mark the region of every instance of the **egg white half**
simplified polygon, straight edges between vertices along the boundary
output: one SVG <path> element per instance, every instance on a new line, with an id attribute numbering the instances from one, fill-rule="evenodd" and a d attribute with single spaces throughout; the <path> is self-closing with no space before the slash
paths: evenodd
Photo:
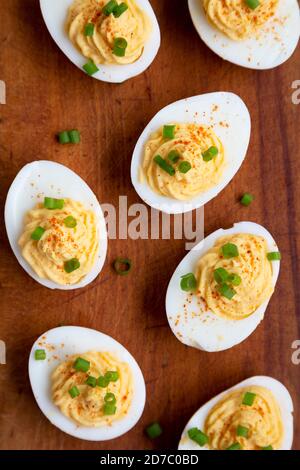
<path id="1" fill-rule="evenodd" d="M 231 39 L 212 25 L 208 20 L 205 14 L 201 0 L 188 0 L 189 10 L 195 27 L 202 40 L 210 49 L 222 58 L 237 65 L 252 69 L 270 69 L 278 66 L 290 58 L 297 46 L 300 35 L 300 21 L 299 6 L 297 0 L 280 0 L 276 14 L 270 21 L 263 26 L 259 34 L 255 37 L 240 41 L 235 41 Z"/>
<path id="2" fill-rule="evenodd" d="M 128 432 L 138 421 L 143 413 L 146 397 L 145 383 L 141 370 L 132 355 L 118 342 L 112 338 L 96 330 L 74 326 L 66 326 L 53 329 L 40 336 L 33 345 L 29 358 L 29 377 L 33 393 L 39 407 L 52 424 L 67 434 L 84 440 L 95 441 L 104 441 L 116 438 Z M 133 398 L 128 414 L 123 419 L 114 422 L 109 426 L 94 428 L 80 426 L 75 422 L 65 416 L 53 402 L 51 396 L 51 376 L 55 368 L 69 356 L 82 354 L 92 350 L 102 352 L 109 352 L 116 355 L 120 361 L 126 362 L 131 368 L 134 384 Z M 46 344 L 55 348 L 51 351 L 47 351 L 47 359 L 43 361 L 35 361 L 34 354 L 36 349 L 46 349 L 38 343 Z"/>
<path id="3" fill-rule="evenodd" d="M 17 175 L 10 187 L 7 197 L 5 207 L 5 222 L 8 238 L 12 249 L 19 263 L 28 274 L 36 281 L 48 288 L 52 289 L 71 290 L 84 287 L 90 283 L 98 276 L 101 271 L 105 261 L 107 250 L 107 231 L 104 216 L 100 205 L 95 195 L 83 179 L 74 172 L 65 166 L 54 162 L 41 160 L 25 165 Z M 45 196 L 57 198 L 70 198 L 83 204 L 87 209 L 91 210 L 95 213 L 98 227 L 99 245 L 95 263 L 90 271 L 79 283 L 71 285 L 60 285 L 50 280 L 40 278 L 22 256 L 18 241 L 24 229 L 24 220 L 26 213 L 34 208 L 37 203 L 43 202 Z"/>
<path id="4" fill-rule="evenodd" d="M 257 376 L 249 378 L 221 393 L 202 406 L 192 417 L 187 424 L 182 434 L 178 449 L 181 450 L 210 450 L 206 447 L 201 447 L 198 445 L 188 437 L 188 430 L 194 427 L 203 430 L 204 428 L 205 421 L 210 411 L 224 396 L 233 391 L 248 386 L 259 386 L 267 388 L 272 392 L 276 399 L 280 408 L 284 427 L 284 436 L 282 444 L 279 450 L 290 450 L 293 442 L 293 404 L 291 396 L 286 387 L 279 381 L 273 378 L 265 376 Z"/>
<path id="5" fill-rule="evenodd" d="M 216 92 L 187 98 L 173 103 L 160 110 L 148 124 L 141 135 L 134 149 L 131 166 L 131 178 L 133 186 L 140 197 L 149 205 L 154 208 L 170 214 L 184 213 L 200 207 L 208 202 L 224 189 L 238 171 L 245 157 L 249 144 L 251 128 L 251 122 L 249 112 L 244 102 L 237 95 L 227 92 Z M 161 195 L 152 190 L 144 177 L 141 181 L 141 168 L 144 157 L 144 148 L 152 133 L 164 125 L 173 123 L 194 123 L 212 126 L 214 131 L 224 146 L 226 162 L 226 167 L 221 180 L 217 185 L 188 201 L 181 201 Z"/>
<path id="6" fill-rule="evenodd" d="M 215 244 L 216 240 L 223 236 L 240 233 L 248 233 L 264 237 L 266 239 L 269 251 L 279 251 L 275 241 L 271 235 L 265 228 L 258 224 L 251 222 L 241 222 L 236 224 L 231 228 L 226 230 L 220 229 L 214 232 L 208 236 L 189 252 L 177 267 L 171 279 L 167 290 L 166 299 L 166 312 L 169 324 L 174 334 L 180 341 L 186 345 L 210 352 L 222 351 L 230 348 L 244 341 L 257 327 L 263 319 L 269 300 L 264 303 L 250 316 L 241 320 L 230 320 L 219 316 L 209 311 L 199 305 L 199 299 L 196 294 L 190 294 L 181 290 L 180 285 L 181 276 L 191 272 L 195 273 L 199 259 Z M 272 280 L 273 286 L 275 287 L 279 274 L 280 266 L 280 261 L 272 262 L 273 275 Z"/>
<path id="7" fill-rule="evenodd" d="M 151 64 L 157 55 L 160 45 L 160 30 L 157 19 L 150 3 L 148 0 L 135 0 L 137 4 L 147 14 L 151 21 L 152 29 L 150 36 L 147 41 L 142 55 L 134 64 L 118 65 L 110 64 L 112 65 L 96 64 L 100 70 L 92 77 L 105 82 L 116 83 L 121 83 L 144 72 Z M 70 40 L 65 29 L 65 23 L 67 16 L 67 12 L 74 0 L 40 0 L 40 5 L 43 17 L 47 27 L 53 39 L 66 56 L 81 70 L 85 73 L 82 66 L 88 61 L 77 49 Z"/>

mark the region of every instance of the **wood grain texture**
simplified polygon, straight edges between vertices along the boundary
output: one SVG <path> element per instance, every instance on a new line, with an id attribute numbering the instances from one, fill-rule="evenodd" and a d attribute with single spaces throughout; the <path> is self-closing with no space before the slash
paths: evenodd
<path id="1" fill-rule="evenodd" d="M 275 70 L 260 72 L 243 69 L 221 60 L 202 43 L 193 27 L 185 0 L 151 0 L 162 30 L 162 46 L 154 63 L 145 73 L 121 85 L 105 84 L 85 76 L 64 57 L 50 37 L 41 17 L 37 0 L 0 0 L 0 79 L 7 83 L 7 105 L 1 106 L 0 183 L 1 218 L 8 188 L 16 174 L 23 165 L 36 159 L 49 159 L 65 164 L 85 179 L 101 201 L 117 204 L 119 195 L 127 195 L 129 203 L 140 202 L 130 182 L 130 161 L 135 142 L 151 117 L 166 104 L 185 97 L 212 91 L 234 91 L 244 99 L 250 110 L 253 124 L 250 148 L 242 168 L 224 191 L 205 207 L 206 233 L 246 219 L 265 225 L 275 237 L 283 254 L 281 275 L 264 321 L 247 341 L 226 352 L 209 354 L 185 347 L 174 337 L 167 324 L 164 307 L 165 292 L 170 276 L 185 253 L 184 241 L 110 240 L 106 265 L 98 279 L 81 291 L 51 292 L 33 281 L 18 264 L 9 246 L 2 217 L 0 228 L 1 257 L 0 270 L 0 338 L 7 343 L 7 365 L 0 365 L 0 449 L 131 449 L 176 448 L 183 427 L 197 408 L 211 397 L 249 376 L 264 374 L 280 379 L 291 392 L 295 406 L 295 449 L 300 449 L 300 368 L 291 363 L 291 343 L 300 337 L 300 277 L 297 263 L 300 247 L 300 186 L 299 181 L 300 159 L 299 108 L 291 102 L 291 82 L 300 78 L 300 50 L 285 64 Z M 30 389 L 27 372 L 27 360 L 32 343 L 43 332 L 62 323 L 92 327 L 108 334 L 124 344 L 139 362 L 147 382 L 147 401 L 144 414 L 137 426 L 125 436 L 108 443 L 89 443 L 67 436 L 51 425 L 38 409 Z M 78 127 L 82 134 L 82 145 L 61 147 L 55 142 L 54 135 L 59 129 Z M 135 265 L 130 277 L 120 278 L 113 273 L 110 263 L 121 254 L 130 257 Z M 165 429 L 163 436 L 153 443 L 143 435 L 143 428 L 153 420 L 159 420 Z M 238 205 L 238 196 L 248 190 L 255 194 L 256 201 L 248 209 Z"/>

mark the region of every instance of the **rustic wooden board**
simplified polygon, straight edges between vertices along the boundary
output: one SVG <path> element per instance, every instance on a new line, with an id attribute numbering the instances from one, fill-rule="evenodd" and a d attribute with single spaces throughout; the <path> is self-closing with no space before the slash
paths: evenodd
<path id="1" fill-rule="evenodd" d="M 287 63 L 275 70 L 263 72 L 246 70 L 222 61 L 202 43 L 192 25 L 186 3 L 181 0 L 152 0 L 162 31 L 162 44 L 158 57 L 146 73 L 121 85 L 105 84 L 86 77 L 65 58 L 49 36 L 40 14 L 38 0 L 11 0 L 1 4 L 0 46 L 0 79 L 7 83 L 7 106 L 1 106 L 0 183 L 1 214 L 9 186 L 21 166 L 35 159 L 49 159 L 66 164 L 86 180 L 102 202 L 117 204 L 119 195 L 127 195 L 130 203 L 139 202 L 129 178 L 131 155 L 138 136 L 151 117 L 163 106 L 178 99 L 210 91 L 234 91 L 245 100 L 251 111 L 253 128 L 248 156 L 239 173 L 220 195 L 205 207 L 206 233 L 244 219 L 264 224 L 275 236 L 283 253 L 282 270 L 277 288 L 269 306 L 265 320 L 246 342 L 226 352 L 210 354 L 185 347 L 175 338 L 168 327 L 164 309 L 165 290 L 172 272 L 185 253 L 184 241 L 146 241 L 110 240 L 106 265 L 99 278 L 84 290 L 71 292 L 51 292 L 33 281 L 19 266 L 9 247 L 3 222 L 0 227 L 1 254 L 0 273 L 0 338 L 7 343 L 7 365 L 0 365 L 0 448 L 5 449 L 128 449 L 175 448 L 185 423 L 198 407 L 215 394 L 252 375 L 265 374 L 281 380 L 291 392 L 295 406 L 295 448 L 300 449 L 300 370 L 291 361 L 291 342 L 300 337 L 299 296 L 300 279 L 296 261 L 299 254 L 300 166 L 300 135 L 297 121 L 300 109 L 291 102 L 291 82 L 300 77 L 300 49 Z M 90 443 L 74 439 L 54 428 L 40 412 L 31 393 L 27 372 L 28 352 L 37 335 L 63 322 L 98 329 L 121 341 L 137 359 L 146 377 L 148 398 L 143 418 L 133 430 L 121 438 L 108 443 Z M 59 129 L 78 127 L 84 136 L 81 146 L 59 147 L 53 136 Z M 121 254 L 133 259 L 134 269 L 129 278 L 118 278 L 111 269 L 111 262 Z M 154 444 L 143 435 L 143 428 L 152 420 L 159 420 L 166 431 Z M 236 200 L 247 189 L 255 194 L 257 201 L 249 208 L 242 208 Z"/>

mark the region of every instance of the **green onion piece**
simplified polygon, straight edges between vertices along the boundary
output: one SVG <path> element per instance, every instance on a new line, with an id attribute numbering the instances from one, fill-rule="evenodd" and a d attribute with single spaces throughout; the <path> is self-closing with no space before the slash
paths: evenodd
<path id="1" fill-rule="evenodd" d="M 63 132 L 59 132 L 57 136 L 58 138 L 59 143 L 62 144 L 66 144 L 70 143 L 70 139 L 68 131 L 61 131 Z"/>
<path id="2" fill-rule="evenodd" d="M 209 441 L 209 439 L 207 435 L 197 428 L 191 428 L 188 432 L 188 434 L 189 438 L 195 442 L 200 446 L 202 447 L 208 443 Z"/>
<path id="3" fill-rule="evenodd" d="M 208 162 L 210 161 L 218 155 L 218 148 L 214 146 L 211 146 L 209 149 L 202 153 L 203 160 L 206 162 Z"/>
<path id="4" fill-rule="evenodd" d="M 163 431 L 162 428 L 158 422 L 155 422 L 151 424 L 144 430 L 150 439 L 154 439 L 158 437 L 162 434 Z"/>
<path id="5" fill-rule="evenodd" d="M 234 286 L 239 286 L 241 284 L 242 280 L 240 276 L 236 274 L 230 274 L 228 278 L 228 282 L 230 283 Z"/>
<path id="6" fill-rule="evenodd" d="M 110 371 L 106 372 L 104 377 L 110 382 L 117 382 L 119 378 L 119 374 L 118 371 Z"/>
<path id="7" fill-rule="evenodd" d="M 181 279 L 180 286 L 183 291 L 188 292 L 195 290 L 197 286 L 197 281 L 193 273 L 188 273 L 188 274 L 181 276 Z"/>
<path id="8" fill-rule="evenodd" d="M 125 38 L 116 38 L 114 39 L 113 54 L 119 57 L 124 57 L 126 52 L 126 49 L 128 44 Z"/>
<path id="9" fill-rule="evenodd" d="M 71 143 L 75 144 L 80 143 L 81 138 L 80 137 L 80 133 L 77 129 L 73 129 L 69 131 L 70 144 Z"/>
<path id="10" fill-rule="evenodd" d="M 64 219 L 64 223 L 66 227 L 71 228 L 75 228 L 77 226 L 77 222 L 75 218 L 72 216 L 68 216 Z"/>
<path id="11" fill-rule="evenodd" d="M 122 2 L 122 3 L 115 7 L 113 11 L 113 14 L 115 18 L 119 18 L 126 10 L 127 12 L 128 6 L 125 2 Z"/>
<path id="12" fill-rule="evenodd" d="M 175 137 L 175 132 L 176 126 L 174 125 L 164 125 L 163 130 L 163 138 L 166 139 L 174 139 Z"/>
<path id="13" fill-rule="evenodd" d="M 249 429 L 246 427 L 239 425 L 236 432 L 237 436 L 247 438 L 249 433 Z"/>
<path id="14" fill-rule="evenodd" d="M 97 381 L 97 385 L 102 388 L 106 388 L 109 384 L 109 380 L 104 376 L 100 376 Z"/>
<path id="15" fill-rule="evenodd" d="M 95 27 L 96 26 L 92 23 L 87 23 L 85 26 L 84 31 L 84 35 L 88 37 L 89 36 L 93 36 Z"/>
<path id="16" fill-rule="evenodd" d="M 228 259 L 239 256 L 239 254 L 238 247 L 234 244 L 230 243 L 226 243 L 228 244 L 223 245 L 221 250 L 224 257 L 224 258 Z"/>
<path id="17" fill-rule="evenodd" d="M 62 199 L 58 199 L 47 197 L 45 197 L 44 200 L 44 207 L 47 209 L 52 210 L 59 209 L 63 209 L 64 205 L 64 200 Z"/>
<path id="18" fill-rule="evenodd" d="M 116 9 L 118 6 L 118 4 L 116 0 L 111 0 L 103 7 L 102 12 L 104 15 L 108 16 L 113 13 L 114 9 Z"/>
<path id="19" fill-rule="evenodd" d="M 269 445 L 269 446 L 262 447 L 261 450 L 266 451 L 270 450 L 274 450 L 272 446 L 273 445 Z"/>
<path id="20" fill-rule="evenodd" d="M 267 255 L 268 260 L 271 261 L 277 261 L 281 260 L 281 253 L 279 252 L 269 252 Z"/>
<path id="21" fill-rule="evenodd" d="M 42 237 L 45 232 L 45 229 L 39 226 L 32 232 L 31 237 L 31 239 L 37 241 L 39 241 Z"/>
<path id="22" fill-rule="evenodd" d="M 255 10 L 259 5 L 260 7 L 260 1 L 258 0 L 246 0 L 246 3 L 249 8 L 253 10 Z"/>
<path id="23" fill-rule="evenodd" d="M 105 403 L 103 407 L 103 408 L 104 415 L 114 415 L 116 412 L 117 408 L 116 406 L 111 404 Z"/>
<path id="24" fill-rule="evenodd" d="M 253 201 L 254 200 L 254 196 L 249 193 L 246 193 L 241 197 L 240 202 L 241 204 L 245 206 L 249 206 Z"/>
<path id="25" fill-rule="evenodd" d="M 156 155 L 154 158 L 154 162 L 163 170 L 169 174 L 170 176 L 174 176 L 175 174 L 175 169 L 164 160 L 160 155 Z"/>
<path id="26" fill-rule="evenodd" d="M 229 300 L 231 300 L 234 296 L 236 293 L 237 292 L 228 285 L 229 284 L 224 283 L 218 286 L 218 290 L 221 295 Z"/>
<path id="27" fill-rule="evenodd" d="M 74 258 L 70 260 L 64 262 L 64 269 L 67 274 L 71 273 L 76 270 L 80 268 L 80 263 L 78 259 L 76 258 Z"/>
<path id="28" fill-rule="evenodd" d="M 74 399 L 76 397 L 80 395 L 80 393 L 79 389 L 75 386 L 73 386 L 69 391 L 70 396 Z"/>
<path id="29" fill-rule="evenodd" d="M 89 60 L 85 65 L 84 63 L 83 68 L 88 75 L 91 76 L 95 74 L 95 73 L 99 71 L 98 67 L 97 67 L 93 61 L 94 60 Z"/>
<path id="30" fill-rule="evenodd" d="M 117 274 L 123 276 L 128 275 L 131 270 L 132 266 L 132 264 L 131 259 L 118 257 L 114 262 L 114 268 Z"/>
<path id="31" fill-rule="evenodd" d="M 73 368 L 77 371 L 81 371 L 87 373 L 90 368 L 90 362 L 80 357 L 78 357 L 75 362 L 74 361 Z"/>
<path id="32" fill-rule="evenodd" d="M 178 151 L 174 149 L 169 152 L 167 157 L 169 161 L 171 161 L 173 163 L 177 163 L 180 157 L 180 155 Z"/>
<path id="33" fill-rule="evenodd" d="M 219 284 L 226 282 L 229 276 L 229 274 L 227 270 L 221 267 L 214 270 L 214 277 L 215 281 Z"/>
<path id="34" fill-rule="evenodd" d="M 192 168 L 190 163 L 187 161 L 182 161 L 179 165 L 179 171 L 184 174 L 185 174 Z"/>
<path id="35" fill-rule="evenodd" d="M 233 444 L 226 449 L 227 450 L 241 450 L 242 448 L 240 443 L 237 442 Z"/>
<path id="36" fill-rule="evenodd" d="M 45 360 L 46 358 L 46 351 L 42 349 L 38 349 L 36 350 L 35 351 L 35 360 Z"/>
<path id="37" fill-rule="evenodd" d="M 246 392 L 243 398 L 242 404 L 248 406 L 252 406 L 254 402 L 256 395 L 256 394 L 250 392 Z"/>
<path id="38" fill-rule="evenodd" d="M 90 387 L 95 388 L 97 384 L 97 379 L 95 377 L 91 376 L 89 376 L 86 381 L 85 384 L 89 385 Z"/>
<path id="39" fill-rule="evenodd" d="M 105 397 L 104 398 L 105 403 L 113 405 L 117 404 L 116 403 L 116 398 L 114 394 L 112 393 L 106 393 Z"/>

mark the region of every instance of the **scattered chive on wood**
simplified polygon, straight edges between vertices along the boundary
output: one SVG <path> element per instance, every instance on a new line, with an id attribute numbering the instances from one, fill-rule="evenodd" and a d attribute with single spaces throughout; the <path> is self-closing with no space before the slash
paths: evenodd
<path id="1" fill-rule="evenodd" d="M 128 275 L 132 268 L 132 261 L 130 260 L 131 259 L 118 257 L 114 262 L 113 265 L 115 270 L 117 274 L 123 276 Z"/>
<path id="2" fill-rule="evenodd" d="M 247 207 L 248 206 L 253 202 L 254 198 L 254 196 L 253 195 L 249 193 L 246 193 L 241 197 L 240 202 L 241 204 Z"/>
<path id="3" fill-rule="evenodd" d="M 161 425 L 157 422 L 155 422 L 151 424 L 144 430 L 150 439 L 155 439 L 159 437 L 162 433 L 163 431 Z"/>

